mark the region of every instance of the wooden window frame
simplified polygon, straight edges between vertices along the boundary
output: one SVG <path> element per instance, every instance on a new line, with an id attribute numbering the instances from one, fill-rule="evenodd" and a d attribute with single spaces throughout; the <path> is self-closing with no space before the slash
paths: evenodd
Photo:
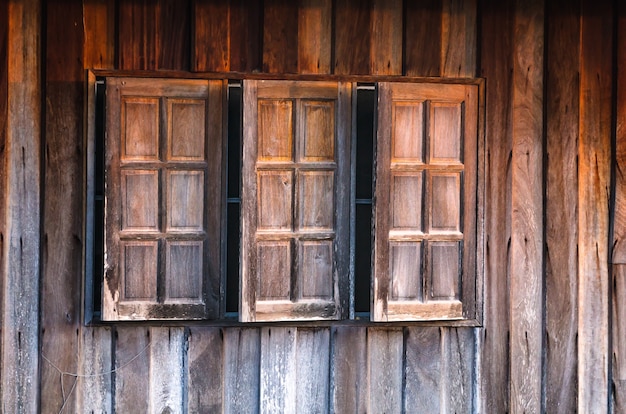
<path id="1" fill-rule="evenodd" d="M 484 135 L 485 87 L 484 80 L 479 78 L 466 79 L 404 78 L 381 76 L 288 75 L 212 73 L 150 72 L 130 72 L 97 70 L 86 73 L 85 135 L 86 156 L 84 161 L 86 174 L 84 215 L 85 219 L 84 270 L 82 303 L 83 319 L 86 324 L 96 324 L 104 322 L 94 309 L 93 275 L 94 252 L 94 172 L 95 112 L 96 104 L 95 87 L 97 79 L 108 76 L 123 77 L 203 79 L 218 79 L 224 81 L 224 86 L 230 80 L 242 81 L 250 80 L 329 81 L 377 84 L 381 82 L 408 83 L 423 83 L 435 85 L 458 84 L 475 86 L 477 92 L 476 161 L 476 223 L 475 268 L 472 304 L 470 308 L 464 308 L 462 318 L 416 319 L 382 319 L 374 320 L 374 304 L 368 316 L 354 313 L 354 288 L 349 286 L 348 310 L 342 310 L 341 317 L 335 320 L 276 320 L 282 323 L 304 326 L 333 325 L 340 324 L 378 326 L 402 326 L 413 325 L 436 326 L 482 326 L 484 263 L 485 159 Z M 350 184 L 353 188 L 350 197 L 351 206 L 349 218 L 350 232 L 350 270 L 340 277 L 353 285 L 354 257 L 354 205 L 355 201 L 354 188 L 355 117 L 356 95 L 352 103 L 351 151 L 352 155 Z M 220 326 L 245 326 L 250 322 L 239 322 L 225 312 L 225 268 L 220 273 L 219 287 L 220 295 L 218 312 L 211 318 L 200 318 L 202 324 Z M 174 318 L 143 319 L 148 323 L 152 320 L 158 323 L 176 323 L 175 320 L 185 321 L 190 319 L 180 315 Z M 374 284 L 374 245 L 376 241 L 372 234 L 372 262 L 371 283 Z M 225 242 L 225 222 L 222 226 L 221 237 Z M 220 253 L 224 267 L 225 248 Z M 226 113 L 227 103 L 224 99 L 222 112 Z M 374 147 L 374 159 L 378 156 Z M 226 211 L 225 201 L 222 210 Z M 373 292 L 371 302 L 375 300 Z M 377 133 L 373 135 L 375 142 Z M 241 286 L 239 292 L 241 301 Z M 372 220 L 376 219 L 373 213 Z"/>

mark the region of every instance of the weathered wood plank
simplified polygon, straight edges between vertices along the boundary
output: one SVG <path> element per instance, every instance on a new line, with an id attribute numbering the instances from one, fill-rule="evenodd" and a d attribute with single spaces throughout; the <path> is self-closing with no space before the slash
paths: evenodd
<path id="1" fill-rule="evenodd" d="M 477 53 L 477 0 L 444 0 L 442 3 L 442 23 L 441 66 L 441 76 L 446 77 L 476 77 Z"/>
<path id="2" fill-rule="evenodd" d="M 157 18 L 157 44 L 158 52 L 157 69 L 186 70 L 190 70 L 191 42 L 191 21 L 189 0 L 160 0 L 159 3 Z"/>
<path id="3" fill-rule="evenodd" d="M 192 69 L 196 71 L 230 71 L 230 25 L 229 0 L 221 0 L 209 2 L 195 0 L 193 4 L 194 28 L 192 35 L 194 40 L 192 53 L 193 57 Z"/>
<path id="4" fill-rule="evenodd" d="M 368 411 L 368 387 L 367 350 L 367 328 L 357 327 L 336 327 L 332 329 L 331 344 L 331 391 L 330 396 L 332 407 L 331 412 L 362 413 Z"/>
<path id="5" fill-rule="evenodd" d="M 404 74 L 408 76 L 440 76 L 442 31 L 442 0 L 406 0 L 405 5 L 404 17 L 405 21 L 404 30 Z"/>
<path id="6" fill-rule="evenodd" d="M 543 240 L 543 185 L 542 180 L 543 146 L 543 45 L 544 31 L 543 0 L 517 3 L 514 33 L 516 55 L 513 68 L 513 98 L 512 211 L 510 280 L 511 320 L 510 332 L 511 338 L 511 411 L 516 412 L 542 412 L 542 401 L 543 271 L 542 262 Z"/>
<path id="7" fill-rule="evenodd" d="M 613 285 L 612 298 L 613 323 L 612 330 L 613 349 L 612 347 L 612 407 L 612 412 L 619 413 L 626 411 L 626 307 L 623 299 L 626 295 L 626 266 L 622 264 L 612 266 Z"/>
<path id="8" fill-rule="evenodd" d="M 150 331 L 150 336 L 153 346 L 150 347 L 150 372 L 148 378 L 150 390 L 149 411 L 156 413 L 184 413 L 188 410 L 184 405 L 183 390 L 185 381 L 184 364 L 184 355 L 186 351 L 187 341 L 184 328 L 152 327 Z"/>
<path id="9" fill-rule="evenodd" d="M 263 35 L 261 32 L 262 28 L 263 14 L 261 8 L 261 2 L 253 2 L 246 0 L 230 0 L 230 70 L 235 71 L 252 71 L 261 69 L 262 55 L 262 45 Z"/>
<path id="10" fill-rule="evenodd" d="M 80 322 L 80 276 L 82 269 L 83 222 L 82 218 L 83 196 L 83 160 L 79 155 L 83 153 L 82 121 L 84 76 L 82 63 L 83 49 L 83 7 L 78 1 L 71 4 L 61 1 L 51 1 L 47 4 L 46 25 L 46 98 L 45 117 L 46 155 L 44 159 L 46 198 L 43 213 L 42 297 L 40 303 L 42 310 L 40 322 L 42 331 L 42 348 L 59 368 L 67 372 L 77 372 L 78 362 L 79 337 L 76 332 Z M 58 373 L 50 364 L 43 364 L 41 370 L 41 404 L 45 409 L 58 412 L 62 405 L 69 412 L 75 411 L 76 393 L 72 393 L 67 401 L 60 391 Z"/>
<path id="11" fill-rule="evenodd" d="M 579 207 L 578 228 L 578 299 L 579 303 L 578 322 L 578 411 L 600 413 L 608 411 L 609 341 L 609 281 L 608 266 L 610 167 L 611 159 L 611 109 L 613 37 L 612 2 L 608 0 L 583 0 L 582 5 L 580 87 L 580 133 L 578 151 L 578 203 Z"/>
<path id="12" fill-rule="evenodd" d="M 5 156 L 6 174 L 3 179 L 5 183 L 6 210 L 1 218 L 4 223 L 2 268 L 0 274 L 3 280 L 2 337 L 2 362 L 1 366 L 2 412 L 37 412 L 39 405 L 39 303 L 41 216 L 40 210 L 41 178 L 41 53 L 41 2 L 25 0 L 21 2 L 8 2 L 7 56 L 8 66 L 7 75 L 8 85 L 7 92 L 8 108 Z"/>
<path id="13" fill-rule="evenodd" d="M 442 412 L 459 413 L 465 413 L 476 412 L 473 403 L 476 390 L 474 381 L 475 375 L 475 366 L 474 361 L 475 349 L 474 328 L 441 328 L 442 368 L 441 386 L 442 390 L 441 396 Z"/>
<path id="14" fill-rule="evenodd" d="M 371 37 L 362 28 L 370 28 L 370 0 L 365 1 L 359 0 L 337 0 L 335 6 L 335 34 L 334 43 L 335 47 L 334 64 L 334 74 L 368 74 L 370 69 L 370 53 Z"/>
<path id="15" fill-rule="evenodd" d="M 114 365 L 116 370 L 114 376 L 114 412 L 120 413 L 145 412 L 149 401 L 150 381 L 150 348 L 153 345 L 158 347 L 166 345 L 155 341 L 151 341 L 150 328 L 128 325 L 117 328 L 115 335 L 114 350 L 115 348 Z"/>
<path id="16" fill-rule="evenodd" d="M 83 327 L 80 334 L 81 338 L 79 352 L 80 359 L 79 370 L 80 375 L 76 385 L 77 400 L 75 412 L 90 413 L 112 413 L 113 373 L 111 329 L 107 327 Z M 70 411 L 66 408 L 66 412 Z"/>
<path id="17" fill-rule="evenodd" d="M 562 0 L 549 2 L 547 6 L 547 24 L 546 121 L 546 148 L 547 158 L 545 214 L 545 227 L 546 329 L 545 346 L 546 358 L 546 411 L 553 413 L 570 413 L 576 411 L 576 380 L 577 370 L 576 353 L 577 321 L 577 225 L 577 193 L 571 189 L 577 188 L 577 159 L 579 100 L 578 81 L 580 26 L 579 5 L 575 2 Z"/>
<path id="18" fill-rule="evenodd" d="M 117 35 L 118 51 L 118 68 L 122 70 L 157 70 L 159 60 L 157 15 L 159 15 L 158 2 L 150 0 L 139 0 L 130 2 L 120 2 L 118 6 L 118 31 Z"/>
<path id="19" fill-rule="evenodd" d="M 296 73 L 298 69 L 298 3 L 290 0 L 265 0 L 263 3 L 264 7 L 263 34 L 263 71 L 270 73 Z"/>
<path id="20" fill-rule="evenodd" d="M 8 1 L 0 1 L 0 175 L 3 179 L 0 182 L 0 310 L 4 310 L 5 260 L 5 245 L 4 240 L 6 233 L 6 212 L 7 200 L 6 196 L 7 192 L 6 175 L 7 154 L 6 154 L 8 115 L 8 28 L 9 24 Z M 4 313 L 0 314 L 0 338 L 3 338 Z M 3 357 L 3 351 L 2 340 L 0 340 L 0 364 Z M 0 384 L 3 384 L 2 379 L 2 371 L 0 368 Z"/>
<path id="21" fill-rule="evenodd" d="M 318 329 L 298 329 L 297 333 L 296 348 L 297 383 L 296 390 L 296 412 L 327 413 L 329 409 L 330 357 L 330 328 L 320 328 Z"/>
<path id="22" fill-rule="evenodd" d="M 369 54 L 370 60 L 370 73 L 378 75 L 402 75 L 403 25 L 403 4 L 402 0 L 372 0 L 370 18 L 371 49 Z"/>
<path id="23" fill-rule="evenodd" d="M 260 411 L 264 413 L 285 412 L 296 412 L 296 388 L 298 380 L 296 368 L 296 339 L 297 329 L 290 327 L 267 327 L 261 329 L 261 358 L 260 381 Z"/>
<path id="24" fill-rule="evenodd" d="M 187 399 L 189 412 L 199 413 L 222 412 L 223 403 L 224 365 L 224 336 L 221 328 L 192 327 L 189 332 L 188 369 Z"/>
<path id="25" fill-rule="evenodd" d="M 409 413 L 419 412 L 436 413 L 441 412 L 442 394 L 442 361 L 441 328 L 433 327 L 411 327 L 404 330 L 405 341 L 404 350 L 405 368 L 404 372 L 405 378 L 405 383 L 403 392 L 404 398 L 403 406 L 405 411 Z"/>
<path id="26" fill-rule="evenodd" d="M 259 413 L 260 367 L 261 351 L 260 330 L 255 328 L 230 328 L 224 331 L 224 413 Z"/>
<path id="27" fill-rule="evenodd" d="M 509 315 L 508 264 L 511 232 L 510 223 L 511 187 L 510 188 L 511 169 L 510 158 L 512 150 L 510 115 L 510 107 L 512 87 L 510 74 L 512 70 L 512 44 L 513 12 L 511 3 L 497 0 L 486 0 L 481 8 L 481 75 L 489 80 L 489 86 L 486 90 L 486 188 L 485 221 L 485 262 L 484 323 L 479 344 L 482 348 L 481 373 L 481 406 L 479 410 L 486 413 L 508 412 L 509 389 L 508 385 L 510 360 L 508 347 Z"/>
<path id="28" fill-rule="evenodd" d="M 329 74 L 331 70 L 332 16 L 332 0 L 300 0 L 298 14 L 298 73 L 308 73 Z"/>
<path id="29" fill-rule="evenodd" d="M 83 5 L 84 45 L 84 61 L 83 65 L 85 68 L 102 69 L 113 69 L 115 64 L 114 60 L 115 52 L 115 0 L 84 0 Z"/>
<path id="30" fill-rule="evenodd" d="M 367 342 L 369 389 L 369 412 L 376 413 L 396 413 L 402 411 L 403 389 L 403 333 L 401 329 L 391 328 L 369 328 Z"/>

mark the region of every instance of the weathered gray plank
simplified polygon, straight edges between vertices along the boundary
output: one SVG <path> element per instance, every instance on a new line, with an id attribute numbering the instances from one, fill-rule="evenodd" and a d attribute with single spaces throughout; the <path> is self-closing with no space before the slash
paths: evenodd
<path id="1" fill-rule="evenodd" d="M 546 249 L 545 254 L 546 302 L 546 334 L 545 338 L 546 366 L 546 411 L 552 413 L 570 413 L 576 411 L 576 393 L 577 357 L 576 353 L 578 280 L 577 275 L 577 193 L 571 189 L 577 188 L 577 152 L 579 107 L 578 76 L 580 41 L 580 28 L 579 3 L 565 0 L 547 2 L 547 24 L 546 101 L 546 149 L 547 157 L 545 215 Z"/>
<path id="2" fill-rule="evenodd" d="M 260 342 L 260 330 L 255 328 L 228 328 L 224 332 L 224 413 L 259 413 L 260 366 L 261 347 Z"/>
<path id="3" fill-rule="evenodd" d="M 475 341 L 473 328 L 441 328 L 442 364 L 442 375 L 441 379 L 442 395 L 442 412 L 457 413 L 466 413 L 475 412 L 474 404 L 475 388 Z"/>
<path id="4" fill-rule="evenodd" d="M 626 297 L 626 265 L 621 264 L 612 266 L 613 285 L 612 300 L 613 317 L 612 336 L 613 343 L 612 352 L 612 398 L 613 412 L 620 413 L 626 411 L 626 306 L 624 302 L 624 297 Z"/>
<path id="5" fill-rule="evenodd" d="M 297 377 L 295 359 L 296 328 L 288 327 L 268 327 L 261 330 L 261 359 L 260 382 L 260 413 L 284 412 L 295 412 L 296 404 L 296 389 Z"/>
<path id="6" fill-rule="evenodd" d="M 183 413 L 187 411 L 183 403 L 184 365 L 183 359 L 187 340 L 183 328 L 154 327 L 149 329 L 152 343 L 150 349 L 150 373 L 148 379 L 150 386 L 150 397 L 149 402 L 150 412 L 159 413 Z"/>
<path id="7" fill-rule="evenodd" d="M 79 354 L 80 358 L 79 371 L 80 375 L 76 387 L 76 412 L 89 413 L 112 413 L 112 395 L 113 391 L 112 386 L 113 369 L 112 356 L 111 329 L 107 327 L 84 327 L 81 331 Z"/>
<path id="8" fill-rule="evenodd" d="M 396 413 L 402 411 L 403 359 L 403 333 L 401 328 L 369 328 L 367 340 L 368 356 L 369 396 L 369 412 L 376 413 Z"/>
<path id="9" fill-rule="evenodd" d="M 332 407 L 331 411 L 338 413 L 362 413 L 368 411 L 368 392 L 367 347 L 367 328 L 361 327 L 336 327 L 332 329 L 331 346 L 331 391 L 330 395 Z"/>
<path id="10" fill-rule="evenodd" d="M 5 156 L 6 173 L 5 180 L 6 209 L 3 218 L 5 231 L 0 276 L 3 280 L 1 387 L 2 388 L 2 412 L 37 412 L 39 404 L 39 301 L 40 261 L 41 117 L 41 47 L 41 2 L 34 0 L 25 0 L 21 2 L 8 2 L 8 23 L 7 68 L 8 86 L 7 90 L 8 110 Z"/>
<path id="11" fill-rule="evenodd" d="M 296 412 L 324 413 L 329 411 L 329 403 L 328 399 L 330 378 L 330 333 L 329 328 L 321 328 L 317 329 L 298 329 L 296 343 L 297 384 L 296 389 Z"/>
<path id="12" fill-rule="evenodd" d="M 477 38 L 477 0 L 444 0 L 442 3 L 442 33 L 441 56 L 441 76 L 446 77 L 472 77 L 476 76 Z"/>
<path id="13" fill-rule="evenodd" d="M 405 341 L 405 372 L 405 383 L 403 392 L 404 396 L 404 410 L 408 413 L 420 412 L 427 413 L 441 413 L 442 385 L 442 361 L 441 328 L 435 327 L 408 327 L 404 331 Z"/>
<path id="14" fill-rule="evenodd" d="M 578 278 L 579 282 L 578 343 L 578 411 L 600 413 L 608 411 L 609 370 L 609 278 L 608 265 L 610 169 L 611 157 L 611 109 L 613 25 L 611 16 L 613 3 L 609 0 L 583 0 L 582 5 L 581 37 L 580 98 L 580 130 L 578 158 L 578 203 L 579 207 L 578 228 Z"/>
<path id="15" fill-rule="evenodd" d="M 115 335 L 115 368 L 114 381 L 115 385 L 114 394 L 114 412 L 121 413 L 141 412 L 145 411 L 149 400 L 150 374 L 150 349 L 152 342 L 149 328 L 128 325 L 117 328 Z M 154 341 L 155 347 L 164 345 Z"/>
<path id="16" fill-rule="evenodd" d="M 221 328 L 199 327 L 192 327 L 189 332 L 188 369 L 187 399 L 189 412 L 197 413 L 222 412 L 222 403 L 224 378 L 224 340 Z"/>
<path id="17" fill-rule="evenodd" d="M 542 263 L 543 239 L 543 192 L 542 188 L 543 138 L 543 45 L 544 31 L 543 0 L 519 3 L 516 8 L 515 31 L 515 47 L 516 53 L 513 69 L 513 145 L 512 168 L 512 222 L 510 291 L 511 309 L 511 410 L 515 412 L 540 412 L 542 405 L 543 268 Z"/>

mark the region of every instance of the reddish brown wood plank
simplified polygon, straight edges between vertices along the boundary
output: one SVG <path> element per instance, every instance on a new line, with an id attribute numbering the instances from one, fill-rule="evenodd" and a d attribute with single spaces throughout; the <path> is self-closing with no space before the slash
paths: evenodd
<path id="1" fill-rule="evenodd" d="M 331 46 L 332 0 L 300 0 L 298 15 L 298 73 L 315 73 L 326 74 L 330 73 L 331 67 Z"/>
<path id="2" fill-rule="evenodd" d="M 576 358 L 577 312 L 577 192 L 572 190 L 578 187 L 577 159 L 579 102 L 578 83 L 579 51 L 580 45 L 579 6 L 574 2 L 562 0 L 549 2 L 547 9 L 548 32 L 547 36 L 546 109 L 547 135 L 546 142 L 547 160 L 545 213 L 546 217 L 546 245 L 545 260 L 546 294 L 546 412 L 569 413 L 576 411 L 576 389 L 577 363 Z"/>
<path id="3" fill-rule="evenodd" d="M 544 29 L 543 0 L 518 3 L 514 27 L 515 55 L 513 70 L 513 104 L 512 205 L 510 276 L 511 324 L 510 328 L 511 376 L 511 412 L 541 412 L 542 398 L 542 366 L 543 270 L 542 261 L 543 239 L 543 185 L 542 181 L 543 143 L 543 47 Z"/>
<path id="4" fill-rule="evenodd" d="M 298 68 L 298 3 L 290 0 L 267 0 L 263 2 L 264 8 L 263 14 L 264 18 L 263 23 L 263 71 L 271 73 L 296 73 Z"/>
<path id="5" fill-rule="evenodd" d="M 444 0 L 442 3 L 442 34 L 441 57 L 441 76 L 448 77 L 472 77 L 476 76 L 477 36 L 477 21 L 476 17 L 477 9 L 477 0 Z"/>
<path id="6" fill-rule="evenodd" d="M 406 0 L 405 5 L 404 18 L 405 22 L 404 27 L 404 58 L 405 76 L 440 76 L 442 28 L 442 0 Z"/>
<path id="7" fill-rule="evenodd" d="M 226 71 L 230 70 L 230 62 L 229 58 L 230 50 L 230 9 L 228 0 L 222 0 L 210 2 L 199 1 L 195 0 L 193 5 L 194 9 L 194 28 L 192 36 L 194 40 L 193 45 L 193 60 L 192 69 L 196 71 Z"/>
<path id="8" fill-rule="evenodd" d="M 510 74 L 512 70 L 512 45 L 513 11 L 510 3 L 497 0 L 488 0 L 482 5 L 481 58 L 481 75 L 487 79 L 489 86 L 486 90 L 486 191 L 485 216 L 485 255 L 484 324 L 479 345 L 482 349 L 481 405 L 480 412 L 508 412 L 509 345 L 508 341 L 509 317 L 508 268 L 510 237 L 511 172 L 510 158 L 512 149 L 510 115 L 510 104 L 512 87 Z"/>
<path id="9" fill-rule="evenodd" d="M 7 59 L 8 63 L 7 78 L 8 82 L 7 93 L 8 109 L 5 164 L 6 174 L 4 178 L 6 199 L 5 215 L 0 218 L 5 224 L 3 239 L 7 246 L 2 253 L 4 257 L 0 274 L 3 279 L 2 326 L 2 364 L 1 368 L 2 410 L 6 412 L 37 412 L 39 404 L 39 314 L 41 247 L 41 157 L 42 139 L 41 128 L 42 116 L 41 75 L 42 5 L 40 1 L 26 1 L 8 3 Z"/>
<path id="10" fill-rule="evenodd" d="M 118 45 L 118 68 L 122 70 L 156 70 L 159 62 L 158 49 L 158 34 L 157 19 L 159 15 L 159 6 L 156 0 L 137 0 L 130 2 L 119 2 L 117 39 Z"/>
<path id="11" fill-rule="evenodd" d="M 402 57 L 403 41 L 402 37 L 403 27 L 403 4 L 401 0 L 372 0 L 370 28 L 371 41 L 370 62 L 370 73 L 378 75 L 402 75 Z"/>
<path id="12" fill-rule="evenodd" d="M 157 64 L 157 69 L 185 70 L 189 70 L 190 66 L 191 46 L 191 18 L 190 14 L 191 10 L 189 0 L 160 0 L 158 8 L 157 21 L 157 53 L 158 57 Z"/>
<path id="13" fill-rule="evenodd" d="M 86 0 L 83 2 L 84 48 L 84 67 L 96 69 L 113 69 L 115 65 L 114 59 L 115 53 L 115 0 Z"/>
<path id="14" fill-rule="evenodd" d="M 47 2 L 46 65 L 46 103 L 45 112 L 46 156 L 44 160 L 45 175 L 46 201 L 44 205 L 42 287 L 41 308 L 42 348 L 55 365 L 68 372 L 77 372 L 79 338 L 76 332 L 80 322 L 80 281 L 77 276 L 82 273 L 82 252 L 83 160 L 76 154 L 82 154 L 83 140 L 82 132 L 83 90 L 84 75 L 82 62 L 83 50 L 83 9 L 80 3 L 67 4 L 64 0 Z M 76 393 L 72 394 L 66 403 L 59 391 L 59 372 L 49 364 L 43 364 L 41 376 L 41 400 L 43 405 L 58 410 L 64 405 L 68 411 L 74 411 Z"/>
<path id="15" fill-rule="evenodd" d="M 243 72 L 248 71 L 260 70 L 262 57 L 262 42 L 263 38 L 262 29 L 262 23 L 263 15 L 260 2 L 244 0 L 230 0 L 230 70 Z"/>
<path id="16" fill-rule="evenodd" d="M 367 32 L 370 25 L 370 1 L 352 0 L 337 0 L 335 6 L 335 33 L 334 44 L 335 48 L 334 65 L 334 73 L 339 74 L 368 74 L 370 69 L 370 51 L 371 39 Z"/>

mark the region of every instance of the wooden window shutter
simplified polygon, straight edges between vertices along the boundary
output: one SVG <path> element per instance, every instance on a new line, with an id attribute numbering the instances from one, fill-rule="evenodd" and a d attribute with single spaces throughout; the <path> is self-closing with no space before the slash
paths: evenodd
<path id="1" fill-rule="evenodd" d="M 479 85 L 379 83 L 379 91 L 374 219 L 375 223 L 373 321 L 441 320 L 471 319 L 476 317 L 477 301 L 477 280 L 480 275 L 481 236 L 478 229 L 479 151 Z"/>
<path id="2" fill-rule="evenodd" d="M 242 321 L 305 320 L 328 320 L 345 318 L 349 310 L 350 144 L 352 84 L 348 83 L 329 82 L 263 81 L 245 80 L 244 85 L 244 136 L 242 188 L 241 300 L 240 317 Z"/>
<path id="3" fill-rule="evenodd" d="M 105 276 L 103 286 L 103 320 L 192 319 L 215 318 L 219 316 L 222 253 L 220 232 L 223 212 L 222 162 L 224 154 L 222 133 L 224 98 L 224 81 L 120 78 L 107 78 L 105 161 Z"/>

